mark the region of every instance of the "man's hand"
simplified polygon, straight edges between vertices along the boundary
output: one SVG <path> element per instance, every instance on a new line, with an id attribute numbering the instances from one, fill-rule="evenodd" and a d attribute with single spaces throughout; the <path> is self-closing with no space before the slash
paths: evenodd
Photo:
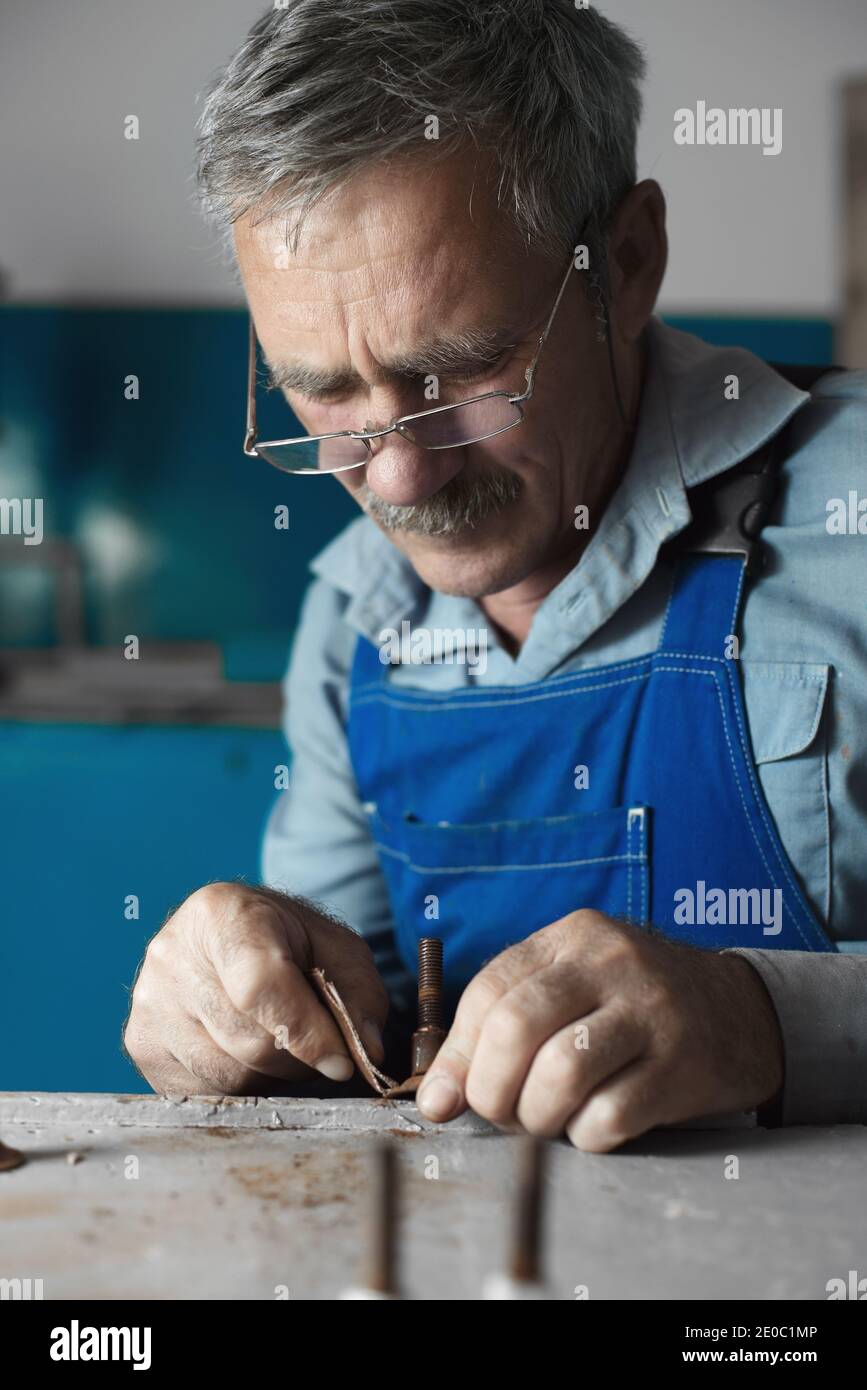
<path id="1" fill-rule="evenodd" d="M 469 1107 L 498 1126 L 552 1138 L 565 1133 L 577 1148 L 603 1153 L 653 1127 L 701 1115 L 752 1108 L 769 1100 L 783 1084 L 783 1046 L 775 1009 L 759 976 L 743 957 L 686 947 L 587 910 L 573 913 L 501 953 L 474 978 L 463 993 L 452 1028 L 418 1095 L 419 1106 L 429 1119 L 443 1122 Z"/>
<path id="2" fill-rule="evenodd" d="M 388 1009 L 387 995 L 365 942 L 352 931 L 317 912 L 311 905 L 274 891 L 220 882 L 199 889 L 186 900 L 150 942 L 135 986 L 124 1036 L 125 1047 L 152 1088 L 163 1093 L 208 1094 L 270 1094 L 275 1088 L 272 1078 L 293 1082 L 313 1080 L 314 1070 L 334 1081 L 346 1081 L 354 1067 L 338 1028 L 304 977 L 313 966 L 321 967 L 338 988 L 374 1061 L 382 1061 L 381 1029 Z"/>

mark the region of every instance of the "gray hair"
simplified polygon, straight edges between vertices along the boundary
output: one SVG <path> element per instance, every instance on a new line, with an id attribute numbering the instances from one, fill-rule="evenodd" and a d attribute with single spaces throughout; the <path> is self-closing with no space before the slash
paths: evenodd
<path id="1" fill-rule="evenodd" d="M 591 8 L 579 9 L 572 0 L 287 0 L 264 14 L 207 95 L 199 127 L 199 185 L 206 212 L 225 228 L 247 213 L 286 216 L 288 243 L 294 246 L 307 211 L 365 167 L 412 151 L 437 158 L 470 146 L 494 155 L 498 201 L 523 239 L 549 255 L 564 258 L 586 220 L 585 241 L 592 243 L 604 231 L 617 204 L 636 180 L 635 146 L 645 65 L 641 49 L 624 31 Z M 439 139 L 425 139 L 425 120 L 435 115 L 439 123 Z"/>

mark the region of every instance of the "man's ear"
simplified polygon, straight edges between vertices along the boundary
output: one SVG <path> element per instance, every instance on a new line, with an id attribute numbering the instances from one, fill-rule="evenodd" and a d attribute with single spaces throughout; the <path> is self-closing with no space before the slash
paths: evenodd
<path id="1" fill-rule="evenodd" d="M 635 186 L 621 203 L 611 223 L 608 238 L 609 273 L 611 309 L 617 332 L 624 340 L 633 342 L 639 339 L 653 311 L 665 271 L 668 252 L 665 197 L 655 180 L 645 180 Z"/>

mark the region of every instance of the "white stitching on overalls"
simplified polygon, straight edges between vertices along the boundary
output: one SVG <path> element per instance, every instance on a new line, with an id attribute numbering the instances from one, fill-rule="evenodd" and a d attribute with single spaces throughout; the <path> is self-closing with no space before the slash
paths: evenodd
<path id="1" fill-rule="evenodd" d="M 411 860 L 408 853 L 396 850 L 375 840 L 375 847 L 393 858 L 401 861 L 405 867 L 414 872 L 425 873 L 471 874 L 477 872 L 495 873 L 501 872 L 525 871 L 532 872 L 560 868 L 582 867 L 586 865 L 612 863 L 628 863 L 632 858 L 632 854 L 605 856 L 563 861 L 552 861 L 540 864 L 461 865 L 457 866 L 435 865 L 420 865 Z"/>

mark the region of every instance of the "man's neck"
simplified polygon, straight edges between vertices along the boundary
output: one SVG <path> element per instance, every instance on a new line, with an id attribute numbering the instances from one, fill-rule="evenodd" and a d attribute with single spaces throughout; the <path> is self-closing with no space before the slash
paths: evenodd
<path id="1" fill-rule="evenodd" d="M 499 593 L 485 596 L 479 600 L 479 605 L 497 631 L 501 641 L 512 656 L 516 655 L 528 637 L 535 614 L 548 596 L 576 566 L 598 528 L 598 524 L 585 531 L 570 526 L 560 546 L 546 563 L 517 584 Z M 606 482 L 589 504 L 589 515 L 601 518 L 622 478 L 631 454 L 634 437 L 631 432 L 623 438 L 615 456 L 601 473 Z"/>
<path id="2" fill-rule="evenodd" d="M 598 528 L 598 524 L 585 531 L 570 526 L 561 546 L 548 562 L 519 583 L 504 591 L 481 598 L 478 604 L 497 631 L 501 641 L 512 656 L 516 656 L 529 634 L 535 614 L 546 598 L 576 566 Z M 601 519 L 625 472 L 632 453 L 644 384 L 647 373 L 647 345 L 643 340 L 638 351 L 634 378 L 627 389 L 626 416 L 634 422 L 633 428 L 624 430 L 610 458 L 605 460 L 597 475 L 604 480 L 595 497 L 588 497 L 589 515 Z"/>
<path id="3" fill-rule="evenodd" d="M 589 541 L 588 533 L 575 532 L 576 541 L 569 550 L 518 584 L 500 593 L 486 596 L 479 600 L 479 605 L 496 630 L 501 641 L 512 656 L 516 656 L 528 636 L 536 612 L 547 597 L 575 566 Z"/>

